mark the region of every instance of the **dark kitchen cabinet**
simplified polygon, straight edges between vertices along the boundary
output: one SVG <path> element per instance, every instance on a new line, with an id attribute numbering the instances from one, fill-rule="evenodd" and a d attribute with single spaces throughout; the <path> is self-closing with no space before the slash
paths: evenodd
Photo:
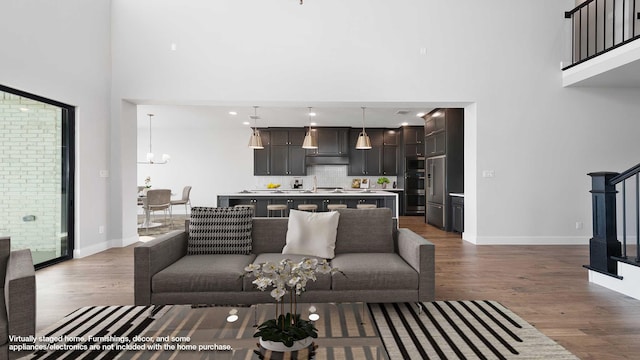
<path id="1" fill-rule="evenodd" d="M 254 175 L 259 176 L 267 175 L 271 175 L 270 157 L 271 153 L 270 148 L 270 132 L 267 130 L 261 130 L 260 134 L 264 148 L 265 149 L 254 149 Z"/>
<path id="2" fill-rule="evenodd" d="M 312 156 L 347 156 L 349 152 L 349 128 L 313 128 L 312 135 L 317 139 L 318 149 L 308 150 L 307 155 Z"/>
<path id="3" fill-rule="evenodd" d="M 355 149 L 350 151 L 348 174 L 350 176 L 359 176 L 364 175 L 373 176 L 388 175 L 390 176 L 397 175 L 398 171 L 397 161 L 398 153 L 397 145 L 389 145 L 385 146 L 385 135 L 388 131 L 381 129 L 370 129 L 366 131 L 370 138 L 372 148 L 367 150 L 361 150 Z M 361 129 L 352 129 L 350 133 L 350 143 L 355 145 Z M 386 138 L 390 144 L 397 144 L 397 131 L 394 135 L 388 134 Z"/>
<path id="4" fill-rule="evenodd" d="M 430 136 L 435 134 L 441 131 L 444 131 L 446 126 L 445 114 L 446 110 L 437 110 L 428 114 L 425 118 L 425 127 L 424 132 L 425 136 Z"/>
<path id="5" fill-rule="evenodd" d="M 413 126 L 409 127 L 404 127 L 403 130 L 404 156 L 407 157 L 420 157 L 424 156 L 425 152 L 425 131 L 424 126 Z"/>
<path id="6" fill-rule="evenodd" d="M 464 197 L 456 196 L 451 196 L 451 216 L 450 227 L 451 225 L 450 231 L 462 233 L 464 230 Z"/>
<path id="7" fill-rule="evenodd" d="M 271 175 L 306 175 L 306 170 L 305 157 L 306 153 L 305 150 L 298 146 L 285 146 L 279 145 L 273 146 L 272 144 L 270 153 L 271 161 Z"/>
<path id="8" fill-rule="evenodd" d="M 295 175 L 297 176 L 306 175 L 306 165 L 305 160 L 306 150 L 301 148 L 305 134 L 304 129 L 270 129 L 261 131 L 261 135 L 265 149 L 254 150 L 254 175 Z M 267 142 L 264 141 L 267 137 Z"/>
<path id="9" fill-rule="evenodd" d="M 383 168 L 382 175 L 394 176 L 398 174 L 398 160 L 397 162 L 398 154 L 398 146 L 383 146 L 383 159 L 382 157 Z"/>
<path id="10" fill-rule="evenodd" d="M 446 132 L 441 131 L 441 132 L 431 135 L 426 137 L 425 144 L 425 156 L 429 157 L 433 156 L 444 155 L 446 152 Z"/>
<path id="11" fill-rule="evenodd" d="M 383 146 L 398 146 L 399 144 L 399 133 L 397 130 L 393 129 L 387 129 L 389 130 L 384 130 L 383 135 Z"/>
<path id="12" fill-rule="evenodd" d="M 280 145 L 295 146 L 301 147 L 303 143 L 305 134 L 305 129 L 270 129 L 271 137 L 271 145 L 276 146 Z"/>
<path id="13" fill-rule="evenodd" d="M 425 130 L 425 126 L 408 126 L 403 128 L 403 137 L 405 145 L 412 144 L 423 144 L 424 142 Z"/>

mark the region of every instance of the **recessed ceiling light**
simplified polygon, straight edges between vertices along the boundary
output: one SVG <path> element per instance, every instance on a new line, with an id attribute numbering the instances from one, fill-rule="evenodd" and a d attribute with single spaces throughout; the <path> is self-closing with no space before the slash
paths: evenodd
<path id="1" fill-rule="evenodd" d="M 426 115 L 425 113 L 421 112 L 415 115 L 418 117 L 422 117 Z"/>
<path id="2" fill-rule="evenodd" d="M 408 122 L 405 122 L 401 123 L 401 126 L 407 126 L 410 124 Z"/>
<path id="3" fill-rule="evenodd" d="M 229 115 L 235 115 L 233 116 L 237 115 L 237 112 L 236 111 L 229 111 Z"/>
<path id="4" fill-rule="evenodd" d="M 317 123 L 315 122 L 311 122 L 310 125 L 313 126 L 317 126 Z"/>
<path id="5" fill-rule="evenodd" d="M 308 115 L 312 117 L 316 116 L 316 113 L 314 112 L 309 112 L 309 114 Z"/>
<path id="6" fill-rule="evenodd" d="M 243 125 L 250 125 L 251 123 L 247 121 L 243 122 Z"/>
<path id="7" fill-rule="evenodd" d="M 20 110 L 20 111 L 24 112 L 28 112 L 29 110 L 29 109 L 25 107 L 21 107 Z"/>

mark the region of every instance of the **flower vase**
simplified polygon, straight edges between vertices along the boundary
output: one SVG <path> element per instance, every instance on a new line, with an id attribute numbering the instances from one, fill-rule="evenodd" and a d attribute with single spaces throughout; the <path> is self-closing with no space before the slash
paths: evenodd
<path id="1" fill-rule="evenodd" d="M 382 184 L 382 189 L 386 189 L 387 188 L 387 184 L 385 183 Z"/>
<path id="2" fill-rule="evenodd" d="M 283 353 L 297 351 L 304 349 L 308 347 L 313 343 L 313 337 L 308 337 L 304 339 L 295 341 L 291 347 L 286 346 L 281 342 L 268 341 L 264 340 L 260 337 L 259 342 L 261 347 L 267 350 L 275 352 L 281 352 Z"/>

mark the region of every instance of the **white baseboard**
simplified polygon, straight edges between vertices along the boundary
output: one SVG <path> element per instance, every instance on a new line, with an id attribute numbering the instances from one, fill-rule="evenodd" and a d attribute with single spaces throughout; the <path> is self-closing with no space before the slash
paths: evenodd
<path id="1" fill-rule="evenodd" d="M 520 236 L 470 236 L 463 233 L 463 240 L 464 240 L 477 245 L 589 245 L 589 237 L 564 237 L 560 236 L 554 237 L 546 236 L 542 237 Z"/>
<path id="2" fill-rule="evenodd" d="M 81 258 L 96 254 L 103 251 L 107 250 L 111 248 L 124 247 L 131 245 L 139 241 L 139 237 L 137 235 L 124 239 L 116 239 L 103 242 L 90 246 L 79 249 L 74 249 L 74 258 Z"/>

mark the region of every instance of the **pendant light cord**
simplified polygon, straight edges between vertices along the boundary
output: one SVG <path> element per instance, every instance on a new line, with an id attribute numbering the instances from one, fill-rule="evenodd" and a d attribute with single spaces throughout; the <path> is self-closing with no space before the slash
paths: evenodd
<path id="1" fill-rule="evenodd" d="M 254 128 L 253 132 L 255 136 L 256 135 L 257 127 L 257 110 L 258 106 L 254 106 Z"/>
<path id="2" fill-rule="evenodd" d="M 155 114 L 148 114 L 149 118 L 149 125 L 150 123 L 149 130 L 149 153 L 152 154 L 153 154 L 152 149 L 152 129 L 151 120 L 154 115 Z"/>
<path id="3" fill-rule="evenodd" d="M 366 134 L 365 129 L 365 107 L 361 107 L 362 109 L 363 116 L 362 120 L 363 124 L 363 134 Z"/>

